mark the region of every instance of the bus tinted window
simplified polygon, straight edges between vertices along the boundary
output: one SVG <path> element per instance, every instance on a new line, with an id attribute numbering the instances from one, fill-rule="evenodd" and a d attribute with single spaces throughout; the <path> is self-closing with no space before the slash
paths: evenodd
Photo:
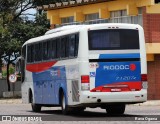
<path id="1" fill-rule="evenodd" d="M 56 40 L 55 39 L 53 40 L 52 38 L 51 42 L 52 44 L 51 57 L 53 59 L 57 58 L 56 57 L 56 50 L 57 52 L 56 47 Z"/>
<path id="2" fill-rule="evenodd" d="M 34 44 L 32 44 L 31 47 L 31 62 L 34 62 L 35 54 Z"/>
<path id="3" fill-rule="evenodd" d="M 27 62 L 30 62 L 30 58 L 31 54 L 30 46 L 28 46 L 27 49 Z"/>
<path id="4" fill-rule="evenodd" d="M 38 56 L 38 61 L 41 61 L 43 56 L 42 55 L 43 51 L 42 53 L 43 43 L 41 41 L 39 44 L 39 51 L 37 51 L 36 56 Z"/>
<path id="5" fill-rule="evenodd" d="M 138 30 L 128 29 L 107 29 L 103 30 L 97 30 L 89 31 L 88 36 L 89 34 L 89 50 L 110 50 L 127 49 L 139 49 L 139 37 Z"/>
<path id="6" fill-rule="evenodd" d="M 27 52 L 27 62 L 29 63 L 33 63 L 43 61 L 48 61 L 54 59 L 64 59 L 77 57 L 78 52 L 79 38 L 79 34 L 70 34 L 68 35 L 63 36 L 56 38 L 48 39 L 44 41 L 39 42 L 28 45 Z"/>
<path id="7" fill-rule="evenodd" d="M 65 36 L 65 57 L 69 57 L 69 36 Z"/>
<path id="8" fill-rule="evenodd" d="M 27 49 L 27 55 L 28 53 L 27 58 L 27 62 L 30 62 L 28 63 L 33 62 L 34 62 L 35 57 L 35 53 L 34 44 L 32 44 L 28 46 Z"/>
<path id="9" fill-rule="evenodd" d="M 75 34 L 71 35 L 70 34 L 69 43 L 69 57 L 74 57 L 75 45 Z"/>
<path id="10" fill-rule="evenodd" d="M 56 38 L 57 45 L 56 43 L 57 51 L 57 58 L 60 58 L 61 56 L 61 51 L 60 38 L 58 38 L 57 40 Z"/>
<path id="11" fill-rule="evenodd" d="M 43 60 L 47 60 L 48 58 L 48 43 L 47 42 L 43 42 Z"/>
<path id="12" fill-rule="evenodd" d="M 23 46 L 22 51 L 22 55 L 24 58 L 25 60 L 26 56 L 26 46 L 27 45 Z"/>
<path id="13" fill-rule="evenodd" d="M 78 56 L 78 52 L 79 40 L 79 34 L 76 34 L 76 37 L 75 42 L 76 40 L 75 47 L 75 55 L 73 56 L 77 57 Z"/>
<path id="14" fill-rule="evenodd" d="M 67 45 L 67 43 L 68 39 L 67 41 L 68 37 L 66 36 L 62 38 L 61 39 L 61 58 L 63 58 L 67 57 L 67 49 L 66 51 Z"/>
<path id="15" fill-rule="evenodd" d="M 41 53 L 40 44 L 38 43 L 36 44 L 35 45 L 35 53 L 36 53 L 35 57 L 35 61 L 41 61 L 41 56 L 40 58 L 41 54 L 40 51 Z"/>

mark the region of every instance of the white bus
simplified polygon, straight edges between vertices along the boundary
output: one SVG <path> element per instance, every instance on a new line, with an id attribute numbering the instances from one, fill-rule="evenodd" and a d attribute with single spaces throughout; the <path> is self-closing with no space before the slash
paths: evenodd
<path id="1" fill-rule="evenodd" d="M 24 43 L 22 50 L 22 99 L 24 103 L 31 103 L 32 109 L 33 111 L 37 112 L 41 111 L 41 107 L 50 106 L 48 107 L 61 106 L 63 115 L 74 111 L 81 111 L 88 107 L 100 107 L 107 110 L 105 111 L 109 114 L 124 114 L 126 104 L 132 104 L 145 102 L 147 99 L 147 71 L 146 58 L 144 34 L 142 27 L 138 25 L 128 24 L 109 23 L 107 24 L 79 25 L 62 27 L 57 29 L 50 30 L 43 36 L 31 39 Z"/>

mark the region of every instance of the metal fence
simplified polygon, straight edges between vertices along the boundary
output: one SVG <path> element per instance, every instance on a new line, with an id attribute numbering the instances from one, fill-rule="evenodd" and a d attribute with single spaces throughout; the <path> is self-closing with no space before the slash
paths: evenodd
<path id="1" fill-rule="evenodd" d="M 138 14 L 138 16 L 129 16 L 115 17 L 108 19 L 99 19 L 91 20 L 83 22 L 77 22 L 63 23 L 59 25 L 55 25 L 56 28 L 67 25 L 77 25 L 92 24 L 107 23 L 125 23 L 134 24 L 138 24 L 142 26 L 143 26 L 142 14 Z"/>

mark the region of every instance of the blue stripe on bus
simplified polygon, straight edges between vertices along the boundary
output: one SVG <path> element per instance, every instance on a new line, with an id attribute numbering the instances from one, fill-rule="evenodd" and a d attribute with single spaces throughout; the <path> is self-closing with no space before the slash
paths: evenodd
<path id="1" fill-rule="evenodd" d="M 113 59 L 118 58 L 140 58 L 140 54 L 138 53 L 131 53 L 129 54 L 100 54 L 99 59 L 104 59 L 102 58 L 108 59 L 110 59 L 115 58 Z"/>
<path id="2" fill-rule="evenodd" d="M 60 104 L 59 97 L 59 89 L 62 88 L 65 96 L 67 99 L 67 88 L 66 75 L 66 71 L 65 66 L 54 66 L 47 70 L 42 72 L 33 72 L 32 74 L 33 78 L 33 82 L 35 99 L 35 103 L 40 104 Z M 66 98 L 66 102 L 68 105 L 68 101 Z"/>

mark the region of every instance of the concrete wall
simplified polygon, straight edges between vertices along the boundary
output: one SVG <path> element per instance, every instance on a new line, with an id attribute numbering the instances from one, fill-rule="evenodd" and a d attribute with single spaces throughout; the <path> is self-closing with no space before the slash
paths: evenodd
<path id="1" fill-rule="evenodd" d="M 0 79 L 0 98 L 3 97 L 3 92 L 6 92 L 8 88 L 7 86 L 7 82 L 6 79 Z M 15 91 L 21 91 L 21 82 L 19 81 L 18 80 L 15 84 Z M 10 87 L 11 85 L 11 91 L 13 91 L 13 86 L 11 83 Z"/>

